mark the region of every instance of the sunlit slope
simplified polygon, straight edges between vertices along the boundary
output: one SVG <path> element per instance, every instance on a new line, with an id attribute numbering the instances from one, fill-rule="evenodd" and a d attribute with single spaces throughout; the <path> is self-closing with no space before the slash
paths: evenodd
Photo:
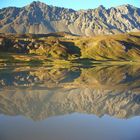
<path id="1" fill-rule="evenodd" d="M 81 50 L 81 57 L 84 58 L 91 58 L 97 60 L 126 60 L 139 61 L 140 55 L 140 33 L 137 33 L 136 36 L 133 32 L 133 34 L 127 34 L 109 35 L 99 36 L 87 38 L 83 38 L 76 41 L 76 46 L 79 46 Z"/>
<path id="2" fill-rule="evenodd" d="M 35 58 L 36 59 L 43 61 L 47 61 L 47 59 L 50 59 L 54 61 L 57 59 L 62 60 L 79 60 L 88 59 L 104 61 L 104 60 L 113 61 L 127 61 L 131 62 L 135 61 L 139 62 L 140 60 L 140 32 L 136 32 L 138 33 L 121 34 L 115 35 L 104 35 L 88 37 L 82 36 L 75 36 L 71 34 L 63 33 L 56 33 L 45 35 L 32 35 L 28 34 L 24 35 L 8 35 L 2 34 L 0 37 L 0 51 L 2 52 L 6 52 L 23 55 L 24 54 L 31 54 L 32 56 L 32 57 L 27 59 L 29 59 L 33 58 L 35 57 L 34 56 L 40 56 Z M 13 58 L 15 61 L 16 59 L 20 60 L 20 57 L 15 55 L 9 54 L 9 57 Z M 4 58 L 0 55 L 0 59 L 6 59 L 8 58 L 4 54 L 5 58 Z"/>

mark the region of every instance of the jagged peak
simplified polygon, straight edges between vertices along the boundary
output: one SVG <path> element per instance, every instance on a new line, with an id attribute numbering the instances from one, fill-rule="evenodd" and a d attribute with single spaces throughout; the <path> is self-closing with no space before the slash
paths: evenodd
<path id="1" fill-rule="evenodd" d="M 28 5 L 26 6 L 29 7 L 40 7 L 49 6 L 47 4 L 40 1 L 34 1 Z"/>
<path id="2" fill-rule="evenodd" d="M 125 8 L 130 9 L 131 8 L 135 9 L 136 7 L 132 5 L 128 4 L 124 4 L 124 5 L 117 6 L 116 8 Z"/>
<path id="3" fill-rule="evenodd" d="M 98 9 L 105 10 L 103 9 L 107 9 L 102 5 L 99 5 Z"/>
<path id="4" fill-rule="evenodd" d="M 39 5 L 43 5 L 41 4 L 46 5 L 48 5 L 46 3 L 39 1 L 32 1 L 34 2 L 30 3 L 31 6 L 32 4 Z"/>
<path id="5" fill-rule="evenodd" d="M 50 7 L 48 8 L 53 8 L 66 9 L 72 12 L 75 12 L 75 10 L 67 8 L 55 6 L 46 4 L 46 3 L 39 1 L 33 1 L 33 2 L 26 6 L 25 5 L 25 9 L 27 7 L 35 7 L 44 8 L 48 7 L 46 8 Z"/>

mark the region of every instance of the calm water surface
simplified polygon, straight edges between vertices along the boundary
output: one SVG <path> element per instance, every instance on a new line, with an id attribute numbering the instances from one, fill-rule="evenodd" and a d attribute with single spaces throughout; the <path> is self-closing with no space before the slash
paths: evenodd
<path id="1" fill-rule="evenodd" d="M 77 67 L 66 68 L 46 67 L 33 67 L 29 66 L 11 67 L 0 68 L 0 140 L 140 140 L 140 88 L 140 66 L 130 65 L 122 65 L 120 66 L 95 66 L 87 68 Z"/>

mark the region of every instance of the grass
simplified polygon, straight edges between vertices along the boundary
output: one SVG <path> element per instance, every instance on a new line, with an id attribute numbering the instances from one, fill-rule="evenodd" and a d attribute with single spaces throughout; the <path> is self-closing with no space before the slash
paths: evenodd
<path id="1" fill-rule="evenodd" d="M 11 64 L 15 65 L 19 64 L 40 65 L 51 65 L 49 64 L 58 65 L 63 65 L 64 67 L 70 65 L 89 65 L 107 63 L 107 64 L 126 63 L 135 63 L 139 64 L 140 60 L 140 34 L 138 33 L 131 33 L 129 34 L 107 35 L 100 35 L 92 37 L 78 37 L 72 36 L 72 38 L 66 39 L 68 38 L 56 36 L 58 37 L 56 37 L 44 36 L 42 41 L 42 37 L 38 37 L 35 41 L 37 40 L 37 43 L 41 43 L 42 47 L 34 50 L 30 50 L 28 54 L 6 53 L 8 52 L 3 53 L 0 53 L 0 63 L 7 64 Z M 16 39 L 16 35 L 12 35 L 12 39 Z M 36 54 L 31 54 L 29 53 L 33 51 Z M 29 40 L 33 36 L 28 36 Z M 22 40 L 22 37 L 19 39 Z"/>

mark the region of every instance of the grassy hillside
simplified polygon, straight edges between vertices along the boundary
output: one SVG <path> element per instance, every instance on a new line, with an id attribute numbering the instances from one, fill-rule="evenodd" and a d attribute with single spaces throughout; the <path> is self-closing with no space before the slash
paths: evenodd
<path id="1" fill-rule="evenodd" d="M 84 58 L 91 58 L 97 60 L 116 60 L 135 61 L 139 61 L 140 55 L 140 34 L 135 35 L 134 33 L 132 34 L 128 34 L 110 35 L 98 36 L 94 37 L 78 39 L 79 40 L 75 41 L 76 46 L 80 46 L 79 47 L 81 51 L 81 57 Z"/>
<path id="2" fill-rule="evenodd" d="M 42 61 L 54 61 L 59 60 L 68 61 L 66 60 L 73 61 L 77 61 L 89 59 L 91 60 L 102 61 L 127 61 L 132 62 L 134 61 L 139 62 L 140 58 L 140 33 L 136 32 L 138 33 L 121 34 L 115 35 L 104 35 L 88 37 L 80 36 L 75 36 L 70 34 L 64 33 L 56 33 L 44 35 L 38 35 L 26 34 L 22 35 L 16 34 L 1 34 L 0 37 L 0 49 L 1 53 L 0 56 L 0 60 L 1 62 L 5 60 L 10 57 L 8 61 L 11 60 L 9 61 L 15 60 L 13 61 L 19 62 L 23 60 L 27 62 L 29 60 L 34 62 L 38 61 L 38 63 L 45 63 Z M 4 54 L 9 53 L 6 55 Z"/>

